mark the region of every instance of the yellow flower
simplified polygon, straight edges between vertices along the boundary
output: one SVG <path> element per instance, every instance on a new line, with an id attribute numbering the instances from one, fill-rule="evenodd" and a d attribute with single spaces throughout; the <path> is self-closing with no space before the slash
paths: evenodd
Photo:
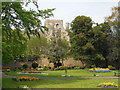
<path id="1" fill-rule="evenodd" d="M 118 84 L 113 85 L 116 87 L 118 87 Z"/>
<path id="2" fill-rule="evenodd" d="M 11 69 L 6 69 L 6 71 L 11 71 Z"/>

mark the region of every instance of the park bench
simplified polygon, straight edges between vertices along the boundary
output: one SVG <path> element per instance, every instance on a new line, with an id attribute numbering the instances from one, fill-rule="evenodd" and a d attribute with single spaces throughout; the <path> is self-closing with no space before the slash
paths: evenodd
<path id="1" fill-rule="evenodd" d="M 115 73 L 114 71 L 114 76 L 120 76 L 120 71 L 116 71 Z"/>

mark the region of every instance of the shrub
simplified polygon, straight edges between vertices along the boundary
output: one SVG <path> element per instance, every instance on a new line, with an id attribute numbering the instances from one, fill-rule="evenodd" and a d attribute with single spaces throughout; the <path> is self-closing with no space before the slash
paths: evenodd
<path id="1" fill-rule="evenodd" d="M 60 70 L 64 70 L 64 68 L 65 67 L 61 66 L 57 69 Z"/>
<path id="2" fill-rule="evenodd" d="M 67 66 L 67 69 L 71 69 L 73 68 L 69 66 L 68 68 Z"/>
<path id="3" fill-rule="evenodd" d="M 56 68 L 52 67 L 51 66 L 51 70 L 54 70 Z"/>
<path id="4" fill-rule="evenodd" d="M 38 64 L 36 63 L 32 63 L 32 66 L 34 69 L 38 67 Z"/>
<path id="5" fill-rule="evenodd" d="M 47 66 L 44 66 L 43 69 L 45 72 L 47 70 Z"/>
<path id="6" fill-rule="evenodd" d="M 96 68 L 96 65 L 91 65 L 92 68 Z"/>
<path id="7" fill-rule="evenodd" d="M 72 70 L 73 69 L 77 66 L 72 66 Z"/>
<path id="8" fill-rule="evenodd" d="M 80 69 L 80 67 L 76 67 L 73 69 Z"/>
<path id="9" fill-rule="evenodd" d="M 23 68 L 26 69 L 28 68 L 28 65 L 27 64 L 23 64 Z"/>
<path id="10" fill-rule="evenodd" d="M 115 67 L 111 66 L 113 65 L 108 65 L 108 68 L 111 70 L 115 70 Z"/>
<path id="11" fill-rule="evenodd" d="M 80 69 L 85 69 L 85 66 L 81 66 Z"/>
<path id="12" fill-rule="evenodd" d="M 18 71 L 18 68 L 16 67 L 11 70 L 15 71 Z"/>
<path id="13" fill-rule="evenodd" d="M 39 68 L 42 68 L 40 65 Z"/>
<path id="14" fill-rule="evenodd" d="M 51 67 L 48 67 L 48 69 L 51 69 Z"/>

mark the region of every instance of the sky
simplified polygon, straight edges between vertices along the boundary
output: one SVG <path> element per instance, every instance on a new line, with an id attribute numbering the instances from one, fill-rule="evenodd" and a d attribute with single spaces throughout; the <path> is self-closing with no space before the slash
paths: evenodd
<path id="1" fill-rule="evenodd" d="M 54 17 L 48 18 L 51 19 L 63 20 L 64 24 L 68 22 L 71 23 L 74 19 L 76 16 L 80 16 L 83 15 L 91 17 L 94 22 L 98 23 L 102 23 L 104 22 L 104 18 L 111 15 L 112 9 L 111 11 L 112 7 L 118 6 L 118 4 L 119 0 L 38 0 L 38 2 L 40 9 L 48 9 L 57 8 L 53 11 Z M 32 5 L 30 5 L 30 7 L 35 7 Z"/>

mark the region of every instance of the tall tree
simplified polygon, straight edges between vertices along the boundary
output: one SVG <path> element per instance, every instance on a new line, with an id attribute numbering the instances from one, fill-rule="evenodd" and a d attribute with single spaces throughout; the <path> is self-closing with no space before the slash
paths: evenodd
<path id="1" fill-rule="evenodd" d="M 49 46 L 46 51 L 48 51 L 46 53 L 48 57 L 49 62 L 54 64 L 54 67 L 58 67 L 62 65 L 63 64 L 63 60 L 67 57 L 68 51 L 69 46 L 67 41 L 62 39 L 61 38 L 61 32 L 59 28 L 59 25 L 58 24 L 54 24 L 51 26 L 53 31 L 52 33 L 52 37 L 49 39 L 51 40 Z"/>
<path id="2" fill-rule="evenodd" d="M 119 55 L 120 51 L 120 7 L 113 7 L 112 10 L 112 14 L 109 16 L 105 18 L 106 22 L 107 20 L 112 29 L 113 33 L 112 34 L 112 38 L 110 40 L 111 43 L 110 44 L 111 49 L 110 47 L 109 52 L 108 58 L 114 66 L 118 69 L 120 68 L 119 63 L 120 65 L 120 53 Z"/>
<path id="3" fill-rule="evenodd" d="M 93 60 L 94 54 L 94 46 L 89 42 L 88 41 L 88 36 L 87 38 L 88 33 L 92 28 L 92 19 L 90 17 L 82 16 L 77 16 L 72 22 L 70 31 L 69 32 L 71 47 L 71 52 L 73 55 L 75 59 L 80 60 L 84 63 L 84 62 L 91 63 L 91 60 Z"/>
<path id="4" fill-rule="evenodd" d="M 42 27 L 41 18 L 48 18 L 49 16 L 53 16 L 52 11 L 55 9 L 40 10 L 38 5 L 36 1 L 34 0 L 28 0 L 31 2 L 2 2 L 2 9 L 1 13 L 2 19 L 2 35 L 3 35 L 2 39 L 2 43 L 3 63 L 7 63 L 11 62 L 15 60 L 17 60 L 18 56 L 21 55 L 26 48 L 26 40 L 23 34 L 24 31 L 30 39 L 30 34 L 37 35 L 35 36 L 40 36 L 39 31 L 42 31 L 42 33 L 44 29 L 46 29 L 43 25 Z M 33 2 L 37 9 L 37 11 L 33 10 L 34 9 L 27 10 L 22 6 L 26 5 L 26 7 L 28 3 Z M 22 33 L 21 31 L 22 29 Z"/>
<path id="5" fill-rule="evenodd" d="M 5 64 L 11 63 L 19 59 L 20 55 L 24 54 L 27 46 L 27 42 L 26 44 L 27 40 L 26 38 L 23 34 L 21 30 L 21 32 L 19 32 L 19 34 L 20 37 L 18 37 L 18 35 L 17 30 L 11 30 L 11 36 L 10 37 L 6 35 L 8 34 L 3 30 L 2 33 L 2 63 Z"/>
<path id="6" fill-rule="evenodd" d="M 70 33 L 69 31 L 71 46 L 71 52 L 73 55 L 75 59 L 80 60 L 84 63 L 91 64 L 96 64 L 94 65 L 98 66 L 102 65 L 100 64 L 104 59 L 104 63 L 106 60 L 106 65 L 107 67 L 108 63 L 106 58 L 108 53 L 108 42 L 107 37 L 111 34 L 111 30 L 109 25 L 106 22 L 101 24 L 97 24 L 96 26 L 92 27 L 93 23 L 91 18 L 84 16 L 77 16 L 73 21 L 72 23 Z"/>
<path id="7" fill-rule="evenodd" d="M 109 53 L 109 48 L 110 48 L 109 44 L 110 44 L 109 40 L 112 36 L 112 32 L 110 26 L 107 22 L 103 22 L 105 23 L 97 24 L 97 26 L 93 27 L 92 34 L 95 35 L 90 38 L 94 41 L 93 44 L 95 48 L 96 52 L 96 53 L 101 54 L 102 57 L 100 58 L 103 58 L 104 61 L 101 61 L 102 59 L 101 60 L 97 59 L 93 62 L 98 66 L 101 65 L 105 67 L 107 67 L 109 63 L 108 59 L 107 58 L 107 57 Z"/>
<path id="8" fill-rule="evenodd" d="M 48 45 L 47 40 L 45 37 L 41 36 L 40 38 L 38 37 L 31 37 L 31 38 L 28 42 L 27 53 L 33 55 L 39 55 L 44 54 L 44 50 L 46 49 Z"/>
<path id="9" fill-rule="evenodd" d="M 34 0 L 33 2 L 37 9 L 37 11 L 33 10 L 34 9 L 26 10 L 23 6 L 25 3 L 27 7 L 28 1 L 27 3 L 25 2 L 2 2 L 2 14 L 1 12 L 2 20 L 2 28 L 6 28 L 7 29 L 3 29 L 7 32 L 7 35 L 10 35 L 10 32 L 12 28 L 16 29 L 18 31 L 23 29 L 24 31 L 25 29 L 27 34 L 30 38 L 30 34 L 34 34 L 39 36 L 40 35 L 38 31 L 43 31 L 44 27 L 44 25 L 43 27 L 40 19 L 43 18 L 48 18 L 49 16 L 53 16 L 52 11 L 55 9 L 39 10 L 39 7 L 36 1 Z M 33 29 L 34 31 L 34 32 L 32 31 Z"/>

